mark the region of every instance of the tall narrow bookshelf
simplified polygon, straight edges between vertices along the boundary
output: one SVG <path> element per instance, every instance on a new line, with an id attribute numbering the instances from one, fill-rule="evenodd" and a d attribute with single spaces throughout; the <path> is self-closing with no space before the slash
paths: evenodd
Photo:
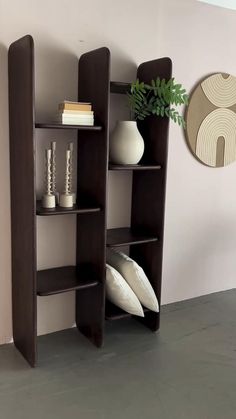
<path id="1" fill-rule="evenodd" d="M 76 290 L 76 324 L 78 329 L 98 347 L 102 346 L 104 339 L 104 319 L 115 320 L 129 315 L 105 300 L 105 264 L 106 246 L 115 248 L 125 245 L 130 246 L 130 255 L 143 267 L 151 282 L 160 303 L 161 299 L 161 284 L 166 170 L 168 137 L 168 119 L 149 118 L 137 124 L 143 136 L 145 144 L 145 153 L 139 165 L 127 166 L 108 165 L 109 111 L 110 94 L 126 94 L 130 84 L 110 81 L 110 51 L 105 47 L 83 54 L 79 60 L 78 82 L 79 88 L 78 100 L 92 103 L 95 115 L 95 126 L 71 126 L 35 120 L 34 40 L 29 34 L 13 43 L 9 49 L 9 111 L 11 187 L 12 248 L 13 337 L 15 345 L 32 367 L 37 363 L 37 296 L 45 297 L 51 295 Z M 65 210 L 57 207 L 54 211 L 43 209 L 36 199 L 36 138 L 35 129 L 54 129 L 77 130 L 78 151 L 77 158 L 77 193 L 78 201 L 73 210 Z M 65 214 L 77 214 L 76 266 L 67 266 L 37 271 L 36 224 L 36 216 L 61 216 Z M 107 171 L 133 170 L 132 205 L 131 228 L 106 229 L 107 193 Z M 167 78 L 171 77 L 171 61 L 168 57 L 141 64 L 136 72 L 140 80 L 148 81 L 158 75 Z M 145 318 L 141 321 L 154 332 L 159 328 L 160 315 L 145 309 Z"/>

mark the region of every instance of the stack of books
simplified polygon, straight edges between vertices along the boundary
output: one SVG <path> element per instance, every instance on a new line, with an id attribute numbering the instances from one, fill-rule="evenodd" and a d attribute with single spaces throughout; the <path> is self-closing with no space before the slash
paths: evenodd
<path id="1" fill-rule="evenodd" d="M 94 112 L 92 111 L 92 107 L 91 103 L 79 102 L 63 101 L 65 102 L 60 103 L 58 108 L 59 108 L 58 116 L 57 117 L 57 122 L 67 125 L 82 125 L 93 126 L 94 124 Z"/>

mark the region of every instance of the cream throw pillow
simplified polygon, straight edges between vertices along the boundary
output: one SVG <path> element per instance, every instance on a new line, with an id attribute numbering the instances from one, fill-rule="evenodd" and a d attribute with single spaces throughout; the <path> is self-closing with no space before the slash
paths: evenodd
<path id="1" fill-rule="evenodd" d="M 120 274 L 117 270 L 107 264 L 106 267 L 106 290 L 107 298 L 113 303 L 125 311 L 133 315 L 144 317 L 144 313 L 141 305 L 137 297 L 123 277 Z"/>
<path id="2" fill-rule="evenodd" d="M 155 312 L 159 312 L 159 304 L 153 289 L 149 281 L 142 268 L 133 260 L 122 252 L 116 251 L 112 249 L 107 249 L 107 263 L 113 267 L 122 275 L 138 298 L 143 306 Z"/>

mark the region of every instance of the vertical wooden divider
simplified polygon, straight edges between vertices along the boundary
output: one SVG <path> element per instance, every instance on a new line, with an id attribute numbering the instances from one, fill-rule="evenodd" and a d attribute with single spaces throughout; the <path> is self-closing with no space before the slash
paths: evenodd
<path id="1" fill-rule="evenodd" d="M 169 118 L 159 118 L 152 116 L 138 122 L 138 127 L 143 137 L 145 144 L 145 151 L 142 159 L 140 163 L 161 164 L 161 170 L 155 171 L 134 171 L 133 176 L 132 203 L 131 228 L 137 230 L 140 228 L 150 232 L 158 237 L 158 242 L 131 246 L 130 250 L 130 254 L 144 269 L 153 287 L 160 305 L 161 303 L 162 260 L 163 252 L 163 244 L 164 222 L 165 200 L 166 179 L 168 144 L 168 136 Z M 172 73 L 172 63 L 169 57 L 155 60 L 143 63 L 138 67 L 137 76 L 139 80 L 148 83 L 157 77 L 169 79 Z M 149 311 L 145 314 L 145 318 L 140 320 L 153 331 L 159 330 L 160 314 Z"/>
<path id="2" fill-rule="evenodd" d="M 35 367 L 36 359 L 36 339 L 37 333 L 36 318 L 37 314 L 36 299 L 36 207 L 35 190 L 35 149 L 34 128 L 35 124 L 34 105 L 34 45 L 32 36 L 28 35 L 11 44 L 9 51 L 9 113 L 10 147 L 11 189 L 12 249 L 12 287 L 13 309 L 13 334 L 15 345 L 30 364 Z"/>
<path id="3" fill-rule="evenodd" d="M 104 128 L 99 132 L 87 132 L 85 140 L 82 133 L 78 133 L 78 166 L 77 189 L 77 199 L 79 203 L 80 196 L 88 193 L 101 208 L 100 213 L 77 215 L 77 270 L 79 279 L 81 273 L 87 270 L 99 280 L 98 286 L 85 290 L 81 290 L 76 293 L 76 322 L 78 329 L 98 347 L 103 344 L 105 309 L 105 260 L 106 238 L 106 206 L 108 155 L 109 95 L 110 81 L 110 51 L 105 47 L 83 54 L 79 61 L 79 72 L 78 95 L 79 101 L 91 102 L 96 120 Z"/>

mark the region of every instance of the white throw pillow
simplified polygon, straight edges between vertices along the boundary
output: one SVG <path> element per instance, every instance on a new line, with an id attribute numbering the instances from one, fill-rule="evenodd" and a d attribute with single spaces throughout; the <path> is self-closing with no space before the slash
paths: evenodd
<path id="1" fill-rule="evenodd" d="M 107 263 L 116 269 L 124 278 L 130 286 L 142 304 L 142 305 L 155 312 L 159 312 L 159 304 L 153 289 L 146 275 L 143 270 L 136 262 L 126 255 L 124 253 L 116 251 L 112 249 L 107 249 Z"/>
<path id="2" fill-rule="evenodd" d="M 107 298 L 113 303 L 125 311 L 133 315 L 144 317 L 144 313 L 141 305 L 137 297 L 128 284 L 118 271 L 111 266 L 110 267 L 107 263 L 106 268 L 106 290 Z"/>

